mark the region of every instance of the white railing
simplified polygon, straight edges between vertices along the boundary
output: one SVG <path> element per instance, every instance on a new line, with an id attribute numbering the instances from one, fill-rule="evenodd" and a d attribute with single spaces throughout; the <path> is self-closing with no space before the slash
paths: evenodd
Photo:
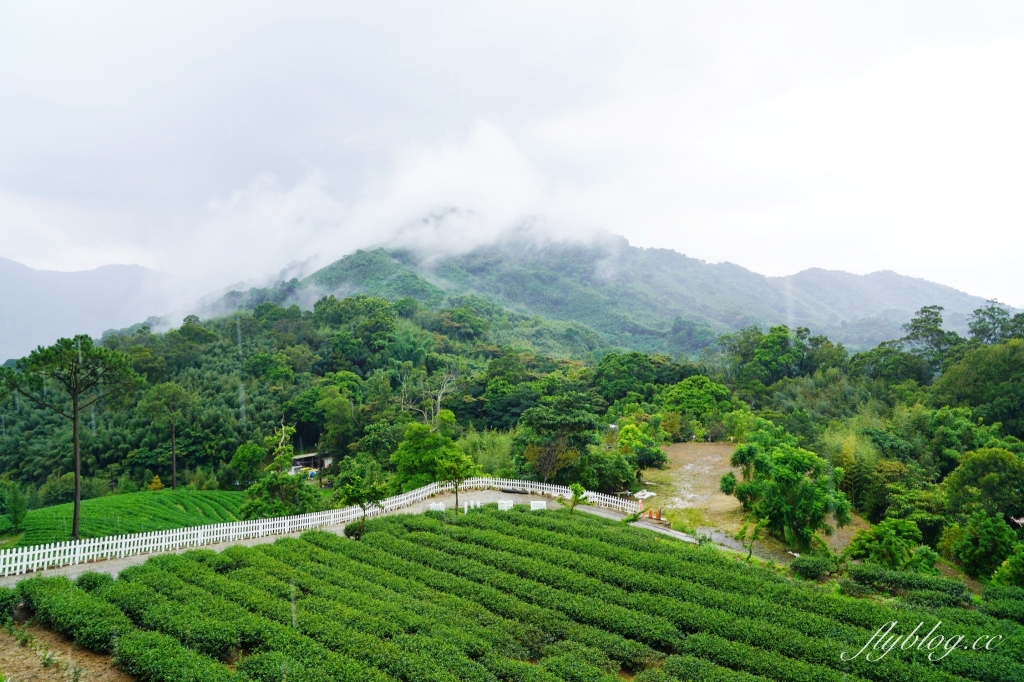
<path id="1" fill-rule="evenodd" d="M 0 576 L 18 575 L 43 569 L 149 553 L 182 549 L 290 533 L 346 523 L 361 518 L 362 512 L 358 506 L 284 517 L 232 522 L 134 534 L 103 537 L 0 550 Z M 462 484 L 460 490 L 499 489 L 513 489 L 524 493 L 568 498 L 572 492 L 566 487 L 529 481 L 480 477 L 469 479 Z M 406 507 L 438 494 L 453 491 L 452 483 L 432 483 L 421 488 L 385 499 L 380 507 L 367 510 L 367 516 L 375 516 Z M 631 514 L 641 510 L 640 502 L 590 491 L 586 495 L 589 503 Z"/>

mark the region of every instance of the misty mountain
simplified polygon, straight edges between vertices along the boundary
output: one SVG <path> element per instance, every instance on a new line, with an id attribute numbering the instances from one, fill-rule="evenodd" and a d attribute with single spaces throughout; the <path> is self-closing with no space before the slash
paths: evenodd
<path id="1" fill-rule="evenodd" d="M 507 239 L 458 256 L 426 257 L 405 249 L 358 251 L 319 270 L 300 281 L 281 282 L 273 289 L 233 292 L 221 301 L 226 308 L 249 307 L 263 300 L 299 302 L 308 307 L 325 292 L 343 296 L 361 293 L 396 299 L 410 296 L 430 306 L 451 305 L 459 296 L 478 295 L 519 312 L 586 325 L 603 336 L 610 344 L 648 351 L 692 352 L 706 345 L 718 335 L 750 324 L 804 326 L 857 349 L 902 336 L 901 326 L 921 307 L 935 304 L 944 306 L 948 328 L 965 333 L 968 314 L 985 304 L 985 300 L 943 285 L 886 271 L 862 275 L 813 268 L 789 277 L 767 277 L 730 263 L 713 264 L 666 249 L 632 247 L 623 237 L 613 237 L 586 243 L 541 243 L 528 239 Z"/>
<path id="2" fill-rule="evenodd" d="M 135 265 L 108 265 L 90 271 L 66 272 L 36 270 L 11 260 L 0 257 L 0 363 L 7 359 L 22 357 L 39 345 L 50 345 L 58 338 L 86 332 L 98 337 L 106 329 L 129 326 L 161 311 L 163 304 L 160 294 L 166 275 Z"/>

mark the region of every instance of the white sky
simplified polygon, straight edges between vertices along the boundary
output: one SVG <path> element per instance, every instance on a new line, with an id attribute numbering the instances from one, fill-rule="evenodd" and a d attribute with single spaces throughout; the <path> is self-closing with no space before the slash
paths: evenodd
<path id="1" fill-rule="evenodd" d="M 635 245 L 668 247 L 711 262 L 728 260 L 766 274 L 781 275 L 816 266 L 862 273 L 888 268 L 1024 307 L 1024 202 L 1024 3 L 1016 2 L 696 2 L 324 3 L 207 2 L 46 3 L 0 2 L 0 255 L 39 268 L 70 270 L 133 262 L 178 274 L 196 293 L 278 271 L 295 260 L 321 265 L 358 248 L 395 238 L 444 251 L 468 248 L 529 218 L 559 235 L 599 228 L 625 235 Z M 415 227 L 424 216 L 451 206 L 463 210 L 438 223 Z"/>

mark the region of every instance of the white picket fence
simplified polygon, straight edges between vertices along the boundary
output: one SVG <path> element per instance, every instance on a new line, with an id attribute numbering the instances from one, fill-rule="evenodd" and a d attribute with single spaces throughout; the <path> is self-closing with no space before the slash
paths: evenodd
<path id="1" fill-rule="evenodd" d="M 0 576 L 18 575 L 49 568 L 158 552 L 279 535 L 345 523 L 361 518 L 362 510 L 353 507 L 275 518 L 233 522 L 124 535 L 112 536 L 0 550 Z M 460 490 L 503 489 L 517 490 L 523 493 L 556 497 L 570 497 L 572 492 L 566 487 L 529 481 L 480 477 L 469 479 L 461 486 Z M 383 500 L 381 508 L 368 509 L 369 517 L 403 508 L 438 494 L 453 491 L 452 483 L 433 483 L 421 488 Z M 589 503 L 630 514 L 639 512 L 642 506 L 636 501 L 590 491 L 586 495 Z"/>

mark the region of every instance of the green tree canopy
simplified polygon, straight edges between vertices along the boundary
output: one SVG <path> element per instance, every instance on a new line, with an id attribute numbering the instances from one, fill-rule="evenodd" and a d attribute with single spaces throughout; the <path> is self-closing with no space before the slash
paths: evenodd
<path id="1" fill-rule="evenodd" d="M 822 529 L 827 535 L 833 531 L 826 519 L 833 514 L 838 526 L 843 526 L 850 521 L 850 505 L 844 494 L 836 489 L 836 481 L 842 477 L 842 470 L 830 470 L 827 462 L 812 452 L 784 442 L 765 449 L 759 448 L 752 464 L 753 476 L 749 482 L 737 483 L 731 471 L 723 477 L 721 484 L 723 491 L 731 491 L 753 514 L 755 518 L 765 520 L 768 531 L 799 551 L 808 549 L 816 532 Z"/>
<path id="2" fill-rule="evenodd" d="M 646 354 L 635 352 L 629 353 L 610 353 L 602 358 L 595 371 L 594 384 L 598 393 L 610 404 L 632 393 L 649 398 L 656 378 L 656 369 Z"/>
<path id="3" fill-rule="evenodd" d="M 949 366 L 934 386 L 934 399 L 941 404 L 961 405 L 971 407 L 977 416 L 984 418 L 988 422 L 1001 422 L 1008 433 L 1024 439 L 1024 339 L 1011 339 L 1003 343 L 978 347 L 966 353 L 962 360 Z"/>
<path id="4" fill-rule="evenodd" d="M 369 509 L 381 506 L 381 502 L 388 497 L 389 487 L 378 462 L 365 455 L 347 460 L 334 482 L 334 500 L 344 506 L 359 506 L 362 512 L 360 523 L 356 535 L 361 537 L 365 529 L 365 523 Z"/>
<path id="5" fill-rule="evenodd" d="M 469 478 L 479 475 L 480 469 L 471 457 L 457 447 L 445 449 L 443 456 L 436 461 L 436 481 L 452 484 L 454 489 L 456 510 L 457 513 L 459 502 L 459 491 L 465 481 Z"/>
<path id="6" fill-rule="evenodd" d="M 731 393 L 727 387 L 714 381 L 703 375 L 696 375 L 687 378 L 668 388 L 662 393 L 661 400 L 662 404 L 667 411 L 672 411 L 691 418 L 699 418 L 716 414 L 725 406 L 729 404 Z"/>
<path id="7" fill-rule="evenodd" d="M 319 511 L 323 505 L 323 500 L 317 488 L 308 485 L 304 477 L 291 475 L 290 470 L 294 450 L 290 441 L 295 432 L 294 428 L 282 424 L 277 433 L 264 439 L 264 451 L 271 450 L 272 461 L 266 468 L 266 473 L 246 490 L 246 499 L 240 507 L 240 515 L 245 519 L 268 518 L 293 515 Z"/>
<path id="8" fill-rule="evenodd" d="M 525 411 L 520 420 L 520 426 L 524 427 L 526 441 L 533 443 L 548 443 L 561 439 L 567 449 L 581 452 L 591 444 L 596 443 L 599 424 L 597 417 L 593 412 L 586 395 L 578 392 L 568 392 L 542 398 L 541 404 Z"/>
<path id="9" fill-rule="evenodd" d="M 239 445 L 230 461 L 230 465 L 240 477 L 242 483 L 246 488 L 262 476 L 268 454 L 265 447 L 252 442 Z"/>
<path id="10" fill-rule="evenodd" d="M 0 381 L 9 390 L 23 396 L 36 405 L 71 421 L 75 483 L 72 537 L 79 540 L 81 491 L 81 455 L 80 432 L 81 411 L 105 399 L 111 400 L 131 393 L 145 383 L 144 379 L 133 370 L 131 357 L 125 353 L 96 346 L 88 335 L 78 335 L 72 339 L 62 338 L 54 345 L 46 348 L 40 347 L 16 362 L 14 368 L 0 368 Z M 60 391 L 54 395 L 54 386 Z"/>
<path id="11" fill-rule="evenodd" d="M 1000 448 L 983 448 L 965 454 L 959 466 L 945 479 L 944 483 L 951 508 L 956 512 L 970 512 L 980 508 L 993 515 L 1000 515 L 1005 518 L 1024 516 L 1024 459 L 1010 451 Z"/>
<path id="12" fill-rule="evenodd" d="M 1016 539 L 1015 533 L 1001 516 L 990 515 L 981 509 L 974 513 L 957 529 L 953 529 L 954 540 L 951 546 L 952 554 L 961 565 L 965 573 L 974 578 L 988 579 L 1013 552 Z"/>
<path id="13" fill-rule="evenodd" d="M 423 486 L 438 480 L 438 467 L 440 462 L 458 458 L 461 452 L 451 436 L 455 423 L 454 414 L 448 410 L 442 410 L 437 416 L 435 425 L 414 422 L 407 425 L 404 436 L 397 449 L 390 457 L 390 462 L 395 468 L 394 484 L 400 492 L 406 492 Z"/>
<path id="14" fill-rule="evenodd" d="M 901 569 L 910 561 L 915 549 L 922 541 L 921 531 L 914 522 L 904 519 L 895 519 L 889 518 L 872 527 L 859 531 L 847 549 L 846 554 L 852 558 L 863 559 L 893 569 Z"/>
<path id="15" fill-rule="evenodd" d="M 152 387 L 144 393 L 136 409 L 140 416 L 150 421 L 156 428 L 169 430 L 172 458 L 172 489 L 177 489 L 177 449 L 176 444 L 178 428 L 193 419 L 197 408 L 196 397 L 178 384 L 171 382 L 165 382 Z"/>

